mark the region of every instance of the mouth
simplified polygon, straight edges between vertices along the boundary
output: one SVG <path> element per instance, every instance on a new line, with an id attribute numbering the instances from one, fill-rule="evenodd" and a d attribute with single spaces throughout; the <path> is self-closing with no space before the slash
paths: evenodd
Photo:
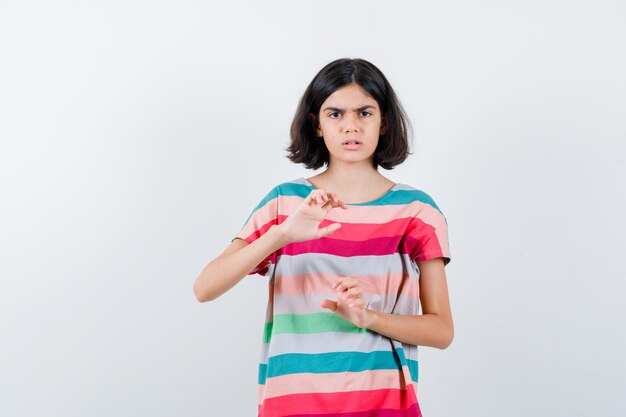
<path id="1" fill-rule="evenodd" d="M 358 150 L 362 144 L 361 141 L 354 139 L 349 139 L 342 142 L 342 144 L 343 148 L 350 151 L 353 150 Z"/>

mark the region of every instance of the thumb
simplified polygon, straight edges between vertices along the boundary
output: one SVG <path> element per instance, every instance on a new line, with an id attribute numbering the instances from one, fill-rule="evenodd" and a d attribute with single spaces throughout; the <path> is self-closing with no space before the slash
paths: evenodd
<path id="1" fill-rule="evenodd" d="M 337 308 L 337 302 L 331 300 L 325 299 L 320 304 L 320 306 L 325 308 L 329 309 L 334 312 Z"/>
<path id="2" fill-rule="evenodd" d="M 332 233 L 341 228 L 341 224 L 339 223 L 335 223 L 323 228 L 319 228 L 318 231 L 318 237 L 323 237 L 328 235 Z"/>

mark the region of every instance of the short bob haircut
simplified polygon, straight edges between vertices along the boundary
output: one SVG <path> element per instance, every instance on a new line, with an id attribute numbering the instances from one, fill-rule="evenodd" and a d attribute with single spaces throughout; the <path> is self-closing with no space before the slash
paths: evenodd
<path id="1" fill-rule="evenodd" d="M 304 163 L 307 169 L 316 169 L 329 164 L 329 152 L 323 140 L 317 136 L 316 129 L 318 125 L 320 107 L 329 96 L 342 87 L 354 83 L 362 87 L 370 96 L 376 100 L 381 110 L 381 123 L 384 117 L 387 125 L 384 135 L 380 135 L 377 147 L 371 160 L 375 169 L 379 166 L 389 170 L 402 163 L 410 154 L 407 128 L 411 129 L 410 122 L 395 93 L 385 76 L 376 66 L 363 59 L 342 58 L 331 62 L 321 69 L 308 86 L 300 100 L 290 130 L 291 144 L 285 149 L 290 153 L 286 156 L 294 163 Z"/>

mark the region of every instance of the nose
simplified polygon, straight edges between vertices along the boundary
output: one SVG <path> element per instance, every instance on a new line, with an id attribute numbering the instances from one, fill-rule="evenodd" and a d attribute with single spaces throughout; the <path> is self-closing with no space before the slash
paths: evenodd
<path id="1" fill-rule="evenodd" d="M 347 113 L 343 120 L 344 122 L 343 130 L 346 132 L 352 132 L 352 131 L 356 132 L 358 129 L 358 116 L 352 113 Z"/>

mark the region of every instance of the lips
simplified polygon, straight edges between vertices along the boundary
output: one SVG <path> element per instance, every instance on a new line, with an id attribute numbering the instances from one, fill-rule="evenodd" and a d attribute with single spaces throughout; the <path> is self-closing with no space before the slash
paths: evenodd
<path id="1" fill-rule="evenodd" d="M 356 142 L 356 144 L 361 144 L 361 141 L 353 138 L 354 139 L 348 139 L 342 142 L 342 145 L 345 145 L 349 143 L 350 142 Z"/>
<path id="2" fill-rule="evenodd" d="M 356 150 L 360 148 L 361 144 L 362 143 L 348 143 L 351 141 L 347 141 L 342 145 L 344 149 L 349 150 Z"/>

